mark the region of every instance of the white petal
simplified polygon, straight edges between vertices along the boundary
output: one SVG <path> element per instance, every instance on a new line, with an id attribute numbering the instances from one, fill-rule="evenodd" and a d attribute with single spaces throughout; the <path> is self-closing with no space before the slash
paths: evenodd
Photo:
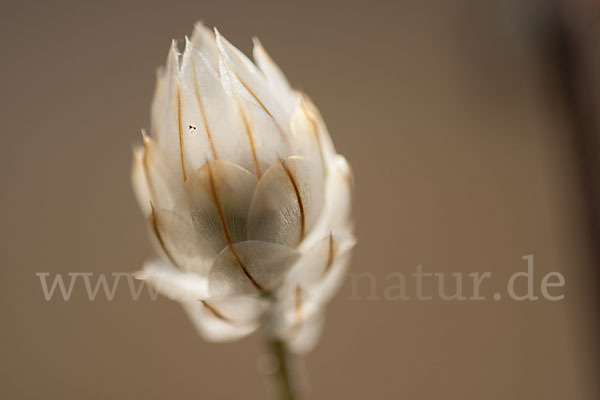
<path id="1" fill-rule="evenodd" d="M 256 63 L 264 75 L 269 85 L 277 95 L 283 98 L 291 96 L 291 88 L 286 78 L 278 66 L 277 66 L 261 44 L 258 38 L 254 38 L 253 56 Z"/>
<path id="2" fill-rule="evenodd" d="M 242 120 L 248 141 L 248 150 L 252 153 L 254 162 L 252 170 L 259 179 L 265 173 L 267 169 L 281 157 L 285 157 L 292 155 L 290 143 L 291 137 L 282 133 L 274 121 L 261 107 L 238 96 L 237 98 L 238 111 Z"/>
<path id="3" fill-rule="evenodd" d="M 183 182 L 178 171 L 175 171 L 161 147 L 148 136 L 144 136 L 144 152 L 138 154 L 139 160 L 138 168 L 144 170 L 148 194 L 151 201 L 155 208 L 173 209 L 183 194 Z M 140 192 L 141 202 L 145 193 Z M 140 172 L 136 171 L 139 177 Z M 141 179 L 138 181 L 141 186 Z"/>
<path id="4" fill-rule="evenodd" d="M 180 81 L 181 118 L 183 129 L 182 133 L 184 140 L 183 151 L 187 168 L 194 171 L 208 159 L 220 159 L 233 162 L 255 173 L 255 148 L 246 123 L 240 114 L 239 102 L 226 92 L 222 84 L 222 79 L 204 55 L 196 51 L 188 40 L 183 57 Z"/>
<path id="5" fill-rule="evenodd" d="M 256 322 L 269 305 L 268 301 L 252 296 L 226 296 L 224 297 L 212 297 L 205 300 L 203 304 L 209 308 L 211 308 L 219 314 L 221 318 L 231 321 L 234 324 L 252 324 Z"/>
<path id="6" fill-rule="evenodd" d="M 207 111 L 206 102 L 224 101 L 220 80 L 217 74 L 203 57 L 197 53 L 190 41 L 186 39 L 186 47 L 182 59 L 180 82 L 180 108 L 183 144 L 183 152 L 186 168 L 188 173 L 202 165 L 206 160 L 219 158 L 214 139 L 214 130 Z M 210 99 L 206 99 L 206 94 L 211 95 Z"/>
<path id="7" fill-rule="evenodd" d="M 151 213 L 151 198 L 145 171 L 143 157 L 144 159 L 144 149 L 141 147 L 136 147 L 133 152 L 133 159 L 131 171 L 131 177 L 135 196 L 140 208 L 141 208 L 143 214 L 147 216 Z"/>
<path id="8" fill-rule="evenodd" d="M 267 327 L 271 334 L 286 340 L 294 352 L 306 352 L 311 350 L 316 343 L 321 333 L 323 322 L 324 305 L 330 300 L 340 287 L 346 274 L 352 248 L 355 243 L 354 236 L 332 236 L 318 243 L 297 262 L 287 275 L 285 283 L 281 286 L 277 293 L 279 301 L 274 318 Z"/>
<path id="9" fill-rule="evenodd" d="M 274 338 L 278 338 L 284 340 L 292 351 L 296 353 L 306 353 L 313 349 L 321 335 L 323 329 L 324 319 L 324 311 L 320 306 L 306 297 L 306 293 L 299 287 L 294 296 L 282 299 L 279 303 L 271 320 L 267 321 L 265 328 L 268 335 Z"/>
<path id="10" fill-rule="evenodd" d="M 208 282 L 207 278 L 193 273 L 183 272 L 177 269 L 168 263 L 158 260 L 150 260 L 144 264 L 143 270 L 137 273 L 135 277 L 146 281 L 156 290 L 161 294 L 173 300 L 182 302 L 187 301 L 191 301 L 195 302 L 208 297 Z"/>
<path id="11" fill-rule="evenodd" d="M 192 272 L 206 276 L 213 262 L 217 255 L 217 253 L 203 237 L 194 228 L 190 219 L 171 211 L 163 209 L 153 210 L 152 217 L 152 226 L 158 242 L 162 251 L 168 260 L 175 266 L 183 271 Z"/>
<path id="12" fill-rule="evenodd" d="M 181 302 L 185 310 L 200 333 L 205 339 L 213 341 L 225 341 L 238 339 L 254 331 L 259 325 L 261 316 L 265 308 L 264 302 L 256 298 L 246 297 L 214 298 L 208 296 L 208 283 L 207 279 L 192 273 L 184 273 L 165 263 L 158 261 L 149 261 L 144 266 L 143 270 L 137 273 L 138 278 L 144 280 L 153 287 L 161 294 L 173 300 Z"/>
<path id="13" fill-rule="evenodd" d="M 352 209 L 353 189 L 354 185 L 353 176 L 350 166 L 345 158 L 340 155 L 336 155 L 333 160 L 332 171 L 331 176 L 327 183 L 328 209 L 329 228 L 334 231 L 352 230 L 353 222 L 351 214 Z"/>
<path id="14" fill-rule="evenodd" d="M 254 176 L 243 168 L 229 162 L 221 160 L 207 162 L 192 174 L 186 183 L 186 190 L 190 199 L 191 217 L 195 228 L 203 239 L 212 246 L 215 252 L 219 252 L 228 244 L 246 240 L 247 234 L 247 218 L 254 190 L 257 182 Z"/>
<path id="15" fill-rule="evenodd" d="M 272 89 L 268 86 L 265 78 L 252 62 L 241 52 L 231 44 L 222 36 L 216 31 L 216 37 L 217 43 L 223 63 L 221 63 L 221 75 L 226 78 L 233 91 L 260 106 L 275 120 L 282 130 L 286 131 L 292 107 L 291 98 L 276 96 Z"/>
<path id="16" fill-rule="evenodd" d="M 218 70 L 218 49 L 216 43 L 214 32 L 206 27 L 203 23 L 199 22 L 195 24 L 193 33 L 191 37 L 191 41 L 195 48 L 208 60 L 215 70 Z"/>
<path id="17" fill-rule="evenodd" d="M 336 257 L 332 265 L 324 275 L 323 278 L 311 285 L 307 286 L 307 295 L 318 304 L 323 305 L 330 301 L 338 291 L 342 285 L 346 275 L 350 262 L 353 247 L 355 242 L 354 238 L 349 242 L 342 246 L 348 246 L 340 255 Z"/>
<path id="18" fill-rule="evenodd" d="M 349 251 L 352 249 L 356 242 L 355 238 L 350 235 L 338 235 L 330 234 L 303 253 L 301 257 L 292 268 L 286 277 L 286 282 L 282 290 L 292 292 L 296 287 L 309 288 L 313 285 L 320 285 L 332 271 L 339 269 L 341 264 L 348 256 Z"/>
<path id="19" fill-rule="evenodd" d="M 328 166 L 329 164 L 337 153 L 335 149 L 327 128 L 319 111 L 310 98 L 304 93 L 298 93 L 303 107 L 309 117 L 316 127 L 325 161 Z"/>
<path id="20" fill-rule="evenodd" d="M 282 282 L 285 274 L 297 259 L 299 255 L 293 249 L 273 243 L 254 241 L 247 241 L 228 246 L 216 259 L 209 275 L 209 284 L 211 296 L 224 296 L 246 294 L 264 294 L 273 290 Z"/>
<path id="21" fill-rule="evenodd" d="M 246 296 L 240 297 L 212 298 L 208 299 L 202 302 L 187 302 L 183 304 L 185 310 L 197 329 L 201 336 L 210 341 L 227 341 L 236 340 L 249 334 L 258 328 L 260 321 L 260 317 L 265 307 L 264 302 L 258 299 Z"/>
<path id="22" fill-rule="evenodd" d="M 248 238 L 252 239 L 283 244 L 294 248 L 310 231 L 321 211 L 323 203 L 323 177 L 319 172 L 319 168 L 312 163 L 300 157 L 290 157 L 273 164 L 260 180 L 253 198 L 248 221 Z"/>
<path id="23" fill-rule="evenodd" d="M 179 165 L 181 161 L 180 156 L 180 145 L 179 132 L 180 124 L 178 118 L 180 111 L 178 108 L 179 99 L 178 81 L 179 69 L 179 56 L 175 40 L 171 46 L 166 65 L 165 71 L 159 71 L 157 85 L 151 112 L 152 116 L 152 132 L 157 142 L 163 149 L 170 163 L 174 165 Z M 182 175 L 184 171 L 179 170 L 179 174 Z"/>
<path id="24" fill-rule="evenodd" d="M 300 354 L 305 354 L 311 351 L 317 344 L 322 334 L 325 320 L 323 311 L 314 313 L 310 318 L 305 319 L 301 324 L 290 331 L 286 338 L 290 351 Z"/>
<path id="25" fill-rule="evenodd" d="M 316 123 L 312 118 L 302 103 L 299 103 L 296 107 L 291 120 L 290 125 L 293 135 L 290 137 L 289 142 L 294 154 L 301 156 L 312 162 L 320 168 L 321 174 L 325 176 L 328 170 L 327 163 L 318 132 L 318 128 Z"/>

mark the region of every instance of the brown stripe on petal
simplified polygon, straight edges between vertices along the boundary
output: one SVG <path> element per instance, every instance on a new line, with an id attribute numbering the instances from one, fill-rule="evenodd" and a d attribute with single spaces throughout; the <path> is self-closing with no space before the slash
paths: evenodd
<path id="1" fill-rule="evenodd" d="M 205 300 L 201 300 L 201 302 L 204 306 L 212 315 L 221 320 L 227 322 L 232 322 L 230 319 L 225 316 L 218 310 L 212 305 L 210 304 Z"/>
<path id="2" fill-rule="evenodd" d="M 242 85 L 249 93 L 255 100 L 266 113 L 274 120 L 274 118 L 270 111 L 268 109 L 255 93 L 254 93 L 248 85 L 239 75 L 236 71 L 232 69 L 233 70 L 236 77 L 240 82 Z"/>
<path id="3" fill-rule="evenodd" d="M 258 180 L 261 178 L 261 173 L 259 165 L 255 146 L 254 141 L 252 129 L 246 114 L 242 105 L 238 99 L 238 109 L 240 113 L 247 135 L 250 146 L 254 164 L 256 171 Z"/>
<path id="4" fill-rule="evenodd" d="M 260 99 L 251 89 L 248 84 L 244 81 L 234 68 L 226 61 L 228 65 L 230 70 L 234 73 L 235 76 L 242 85 L 254 99 L 273 121 L 283 138 L 287 140 L 287 136 L 282 128 L 272 114 L 265 105 Z"/>
<path id="5" fill-rule="evenodd" d="M 325 158 L 322 145 L 319 127 L 315 119 L 307 109 L 305 108 L 304 99 L 302 99 L 302 110 L 305 115 L 311 124 L 318 147 L 321 161 L 324 171 L 326 171 L 326 165 Z"/>
<path id="6" fill-rule="evenodd" d="M 261 293 L 265 293 L 267 292 L 264 287 L 260 284 L 256 280 L 250 273 L 246 267 L 237 253 L 237 252 L 232 244 L 230 247 L 232 253 L 236 259 L 237 262 L 242 271 L 256 289 Z"/>
<path id="7" fill-rule="evenodd" d="M 330 269 L 333 264 L 335 257 L 335 248 L 334 241 L 332 233 L 330 233 L 329 238 L 328 256 L 326 264 L 324 269 L 322 275 L 325 275 Z"/>
<path id="8" fill-rule="evenodd" d="M 144 172 L 148 186 L 151 198 L 155 201 L 158 199 L 157 194 L 149 172 L 148 155 L 149 152 L 150 140 L 144 130 L 142 130 L 142 135 L 144 146 L 144 153 L 142 159 L 142 161 Z"/>
<path id="9" fill-rule="evenodd" d="M 219 197 L 217 192 L 213 174 L 208 160 L 205 164 L 207 169 L 209 180 L 209 186 L 212 198 L 214 203 L 217 210 L 220 221 L 225 238 L 228 244 L 231 245 L 233 242 L 222 207 L 220 203 Z"/>
<path id="10" fill-rule="evenodd" d="M 226 240 L 239 266 L 245 275 L 256 288 L 258 290 L 262 293 L 266 292 L 264 288 L 259 284 L 249 272 L 239 256 L 233 245 L 233 241 L 227 223 L 224 212 L 220 203 L 213 175 L 208 160 L 206 164 L 209 180 L 209 186 L 212 198 L 218 213 L 223 232 Z"/>
<path id="11" fill-rule="evenodd" d="M 150 221 L 151 227 L 160 245 L 168 259 L 177 269 L 184 270 L 178 263 L 174 257 L 170 252 L 165 244 L 164 240 L 160 231 L 158 227 L 157 220 L 156 211 L 151 201 L 150 203 L 151 209 Z"/>
<path id="12" fill-rule="evenodd" d="M 280 162 L 290 181 L 292 185 L 297 199 L 300 215 L 301 220 L 300 233 L 300 240 L 303 240 L 305 236 L 305 224 L 306 226 L 304 205 L 299 188 L 295 178 L 292 173 L 285 164 L 285 160 L 281 159 Z"/>
<path id="13" fill-rule="evenodd" d="M 303 302 L 302 291 L 301 287 L 297 284 L 295 291 L 294 317 L 295 325 L 297 326 L 301 324 L 302 323 L 303 313 Z"/>
<path id="14" fill-rule="evenodd" d="M 187 176 L 185 166 L 184 156 L 183 137 L 183 132 L 181 112 L 181 103 L 180 88 L 178 83 L 176 86 L 177 108 L 177 117 L 178 131 L 179 145 L 181 165 L 183 178 L 184 182 L 187 180 Z"/>
<path id="15" fill-rule="evenodd" d="M 192 57 L 190 57 L 193 77 L 195 93 L 196 100 L 202 116 L 205 129 L 207 137 L 211 150 L 214 160 L 218 159 L 216 149 L 208 123 L 206 112 L 200 94 L 194 62 Z"/>

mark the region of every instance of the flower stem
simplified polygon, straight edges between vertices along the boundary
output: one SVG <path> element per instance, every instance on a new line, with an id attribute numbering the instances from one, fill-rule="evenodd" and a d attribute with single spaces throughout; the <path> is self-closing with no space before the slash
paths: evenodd
<path id="1" fill-rule="evenodd" d="M 271 340 L 269 343 L 278 364 L 275 374 L 277 379 L 280 392 L 280 398 L 283 400 L 298 400 L 296 389 L 294 385 L 292 372 L 290 366 L 290 355 L 284 342 L 280 340 Z"/>

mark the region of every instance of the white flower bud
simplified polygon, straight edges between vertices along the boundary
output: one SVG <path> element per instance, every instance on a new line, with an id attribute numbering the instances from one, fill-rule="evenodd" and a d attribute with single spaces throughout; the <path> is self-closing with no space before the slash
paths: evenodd
<path id="1" fill-rule="evenodd" d="M 253 43 L 255 64 L 222 37 L 198 23 L 181 56 L 173 43 L 164 69 L 159 70 L 152 108 L 152 138 L 143 133 L 144 146 L 135 150 L 132 177 L 135 190 L 141 208 L 148 218 L 153 242 L 161 258 L 147 263 L 138 275 L 168 297 L 181 302 L 202 335 L 211 341 L 231 340 L 249 334 L 263 323 L 271 337 L 286 340 L 294 351 L 308 351 L 317 340 L 323 318 L 322 308 L 335 292 L 343 277 L 355 242 L 350 214 L 351 208 L 352 175 L 347 161 L 336 152 L 318 111 L 306 96 L 292 89 L 284 76 L 258 42 Z"/>

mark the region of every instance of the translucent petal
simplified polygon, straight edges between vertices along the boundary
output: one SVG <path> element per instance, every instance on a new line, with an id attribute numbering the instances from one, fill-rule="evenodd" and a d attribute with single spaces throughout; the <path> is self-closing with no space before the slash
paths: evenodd
<path id="1" fill-rule="evenodd" d="M 210 341 L 229 341 L 238 339 L 251 333 L 258 328 L 260 321 L 260 317 L 265 307 L 264 301 L 248 296 L 240 296 L 236 297 L 216 298 L 207 299 L 203 302 L 186 302 L 182 305 L 201 336 Z"/>
<path id="2" fill-rule="evenodd" d="M 145 281 L 161 294 L 171 299 L 182 302 L 187 301 L 197 302 L 208 297 L 208 282 L 207 278 L 193 273 L 183 272 L 169 264 L 160 260 L 150 260 L 145 263 L 143 269 L 135 275 L 136 277 Z"/>
<path id="3" fill-rule="evenodd" d="M 300 157 L 288 157 L 272 165 L 263 176 L 259 182 L 251 206 L 248 223 L 248 237 L 251 239 L 283 244 L 295 248 L 301 240 L 309 233 L 321 211 L 323 202 L 323 176 L 319 172 L 319 168 L 312 163 Z"/>
<path id="4" fill-rule="evenodd" d="M 161 248 L 168 260 L 181 270 L 195 273 L 206 276 L 217 254 L 207 241 L 199 234 L 192 224 L 190 219 L 171 211 L 163 209 L 153 210 L 152 219 L 152 226 L 158 242 Z"/>
<path id="5" fill-rule="evenodd" d="M 221 160 L 213 160 L 194 171 L 186 183 L 186 191 L 190 199 L 191 217 L 194 227 L 202 238 L 218 253 L 228 244 L 246 240 L 247 234 L 247 219 L 252 198 L 257 182 L 256 177 L 243 168 L 229 162 Z"/>
<path id="6" fill-rule="evenodd" d="M 273 290 L 282 282 L 285 274 L 298 258 L 298 253 L 291 248 L 273 243 L 254 241 L 248 241 L 231 245 L 220 253 L 214 263 L 209 275 L 209 288 L 212 296 L 225 296 L 245 294 L 264 294 Z"/>

